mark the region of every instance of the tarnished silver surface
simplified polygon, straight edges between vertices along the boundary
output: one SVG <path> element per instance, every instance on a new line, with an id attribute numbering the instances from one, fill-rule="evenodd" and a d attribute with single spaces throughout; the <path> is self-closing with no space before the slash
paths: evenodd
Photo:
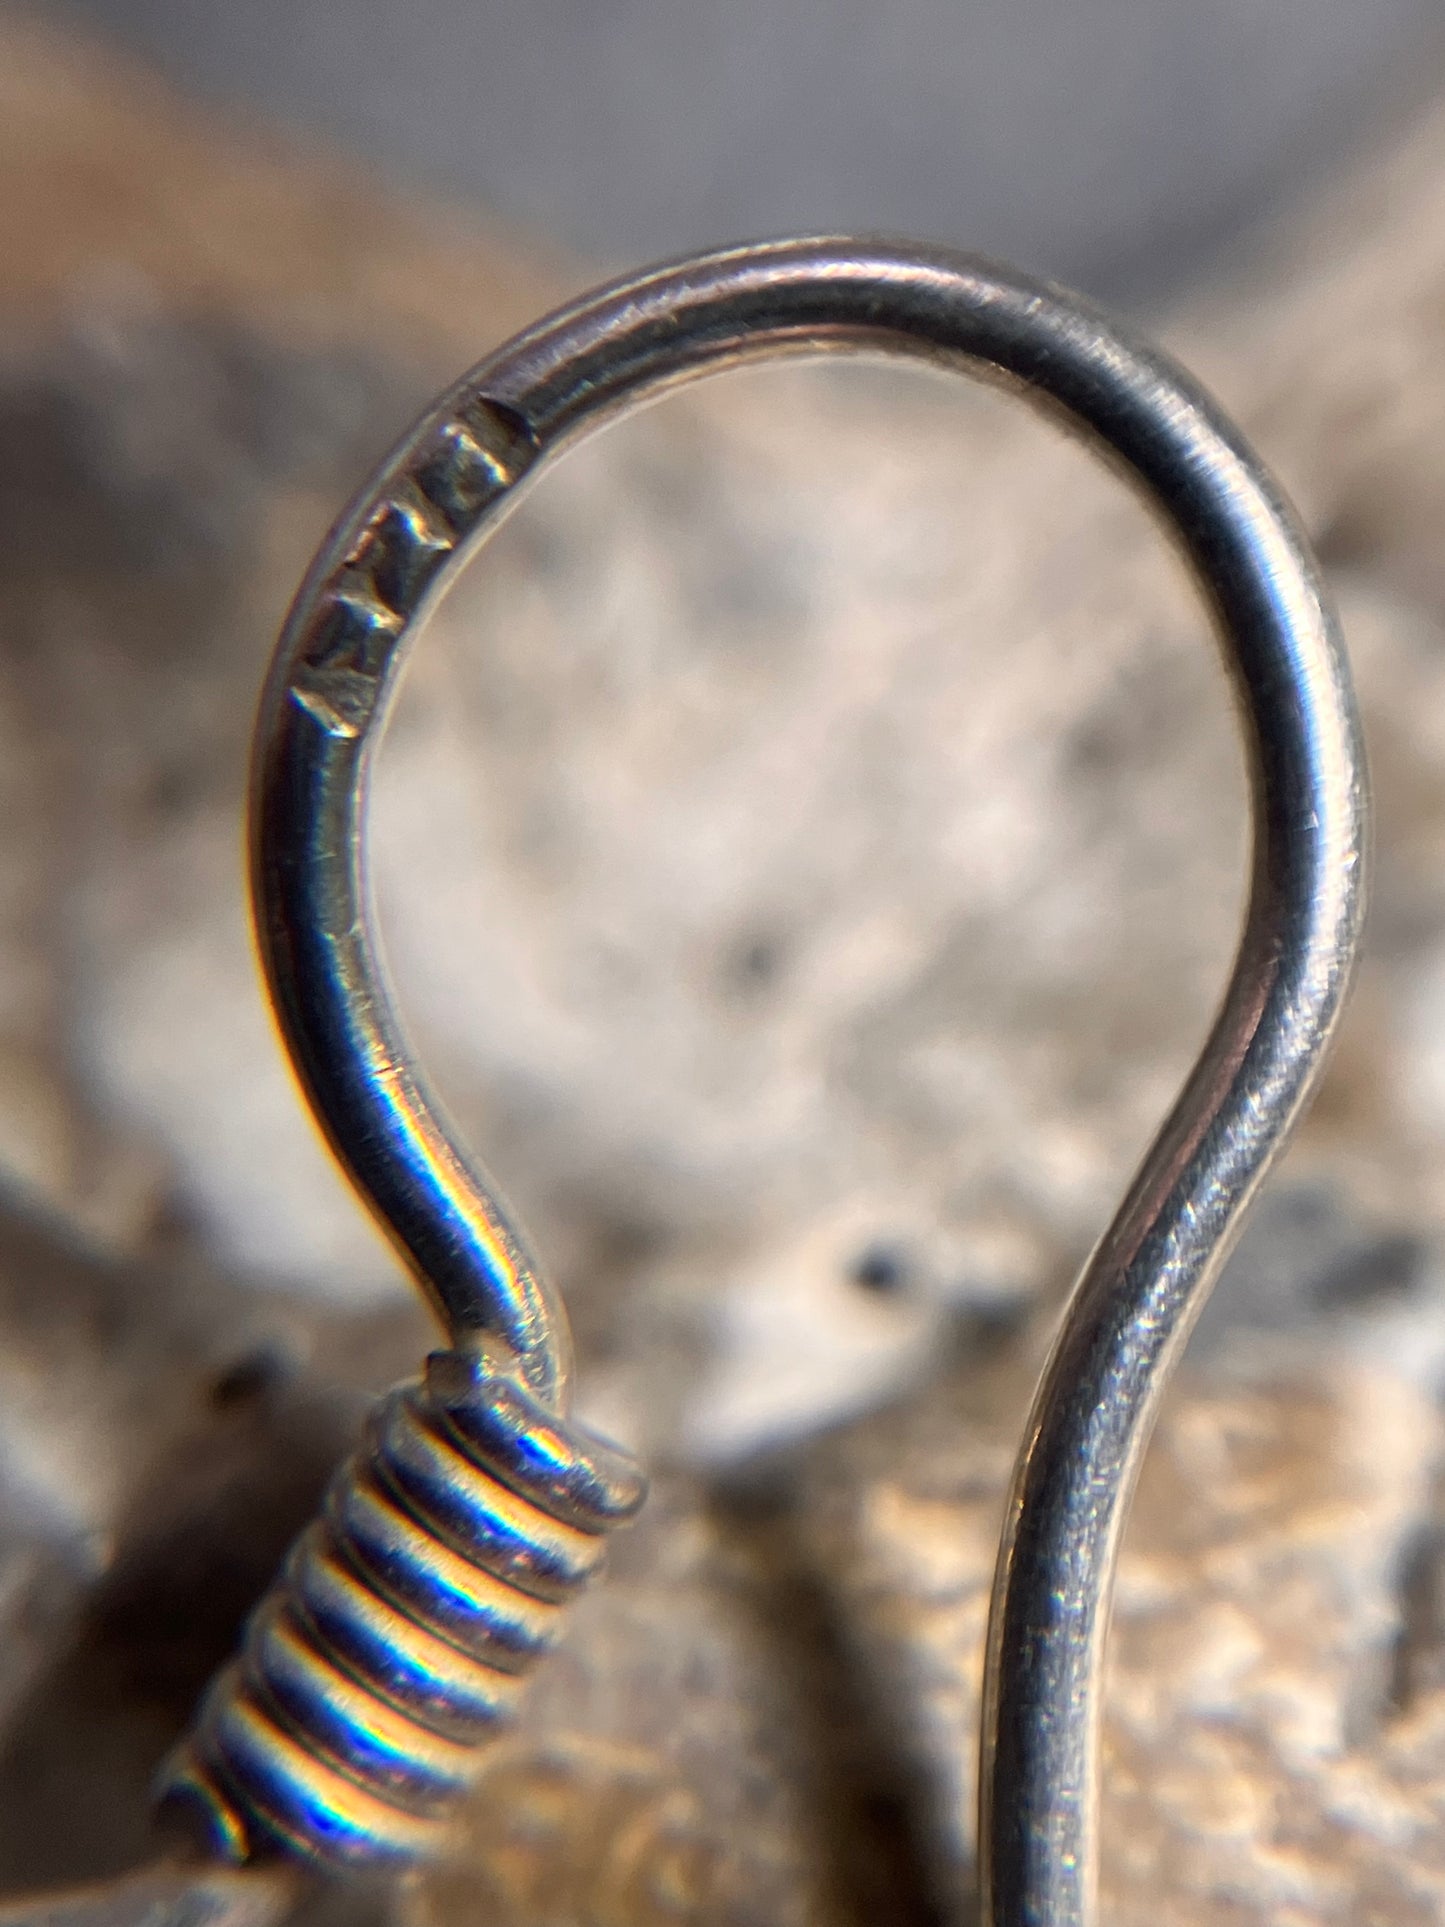
<path id="1" fill-rule="evenodd" d="M 498 1200 L 457 1143 L 412 1066 L 372 949 L 362 833 L 368 754 L 393 691 L 408 629 L 541 463 L 590 425 L 710 370 L 782 353 L 884 351 L 1023 385 L 1112 451 L 1169 524 L 1207 595 L 1245 715 L 1255 806 L 1254 890 L 1232 985 L 1207 1048 L 1078 1290 L 1036 1403 L 1004 1538 L 985 1692 L 982 1847 L 985 1907 L 997 1921 L 1085 1921 L 1091 1908 L 1098 1698 L 1110 1579 L 1129 1495 L 1161 1387 L 1258 1183 L 1300 1113 L 1337 1015 L 1360 930 L 1363 776 L 1346 670 L 1312 567 L 1288 511 L 1238 436 L 1187 378 L 1067 296 L 970 259 L 879 244 L 803 240 L 725 253 L 640 277 L 566 310 L 471 372 L 410 435 L 322 550 L 286 628 L 263 706 L 256 776 L 254 871 L 262 951 L 297 1070 L 338 1154 L 444 1318 L 458 1347 L 436 1399 L 453 1434 L 479 1436 L 457 1401 L 513 1399 L 516 1446 L 567 1401 L 566 1322 Z M 191 1764 L 242 1849 L 259 1802 L 263 1830 L 305 1850 L 362 1858 L 373 1833 L 386 1856 L 419 1852 L 428 1829 L 408 1826 L 465 1783 L 454 1712 L 388 1680 L 385 1648 L 441 1633 L 495 1667 L 501 1647 L 532 1653 L 546 1638 L 508 1630 L 490 1599 L 457 1619 L 438 1563 L 468 1550 L 427 1479 L 404 1492 L 402 1523 L 374 1529 L 409 1456 L 386 1445 L 340 1479 L 325 1539 L 300 1552 L 290 1584 L 254 1621 L 243 1669 L 211 1697 Z M 507 1582 L 536 1590 L 529 1526 L 505 1557 Z M 620 1503 L 574 1518 L 571 1488 L 560 1516 L 595 1532 Z M 383 1629 L 356 1595 L 356 1576 L 391 1618 Z"/>

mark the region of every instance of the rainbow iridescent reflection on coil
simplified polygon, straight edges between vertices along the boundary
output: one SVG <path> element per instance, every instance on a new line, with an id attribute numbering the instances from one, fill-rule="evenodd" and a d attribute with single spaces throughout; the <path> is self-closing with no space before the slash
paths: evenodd
<path id="1" fill-rule="evenodd" d="M 403 1864 L 429 1854 L 455 1800 L 475 1778 L 485 1757 L 477 1747 L 513 1712 L 527 1671 L 556 1640 L 564 1604 L 599 1569 L 606 1530 L 635 1512 L 645 1492 L 641 1475 L 619 1452 L 558 1421 L 513 1380 L 453 1351 L 429 1358 L 424 1378 L 394 1389 L 372 1414 L 362 1448 L 334 1479 L 321 1516 L 295 1544 L 281 1581 L 250 1621 L 241 1656 L 215 1680 L 189 1740 L 169 1768 L 166 1799 L 198 1811 L 215 1847 L 238 1860 L 281 1848 L 340 1865 Z"/>

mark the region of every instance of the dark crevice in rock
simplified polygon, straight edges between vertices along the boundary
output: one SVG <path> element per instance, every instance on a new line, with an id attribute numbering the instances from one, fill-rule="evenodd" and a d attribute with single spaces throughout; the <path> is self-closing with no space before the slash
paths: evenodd
<path id="1" fill-rule="evenodd" d="M 868 1927 L 881 1920 L 898 1927 L 961 1927 L 930 1889 L 927 1851 L 917 1829 L 923 1802 L 914 1800 L 868 1679 L 852 1650 L 834 1600 L 809 1563 L 798 1523 L 795 1469 L 782 1459 L 753 1465 L 714 1494 L 713 1519 L 723 1537 L 751 1568 L 756 1615 L 780 1675 L 789 1679 L 808 1725 L 802 1750 L 812 1766 L 809 1784 L 800 1790 L 810 1809 L 810 1833 L 827 1862 L 823 1886 L 836 1927 Z"/>
<path id="2" fill-rule="evenodd" d="M 1431 1517 L 1419 1527 L 1402 1552 L 1398 1592 L 1401 1619 L 1391 1658 L 1384 1714 L 1385 1724 L 1408 1713 L 1423 1696 L 1445 1684 L 1445 1493 L 1437 1492 Z"/>

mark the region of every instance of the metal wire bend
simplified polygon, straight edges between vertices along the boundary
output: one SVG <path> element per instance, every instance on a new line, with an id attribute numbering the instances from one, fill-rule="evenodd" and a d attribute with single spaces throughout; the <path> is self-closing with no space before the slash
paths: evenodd
<path id="1" fill-rule="evenodd" d="M 818 238 L 722 251 L 621 282 L 542 323 L 481 364 L 444 396 L 388 460 L 324 546 L 289 616 L 262 706 L 254 787 L 254 884 L 261 949 L 281 1023 L 303 1084 L 335 1150 L 449 1327 L 457 1354 L 483 1357 L 539 1411 L 565 1412 L 568 1372 L 566 1319 L 489 1184 L 459 1145 L 410 1060 L 373 947 L 362 835 L 367 768 L 412 630 L 455 571 L 555 452 L 585 431 L 701 374 L 782 354 L 881 353 L 1014 384 L 1101 447 L 1133 477 L 1187 557 L 1211 612 L 1239 700 L 1255 807 L 1252 894 L 1233 977 L 1209 1042 L 1075 1293 L 1031 1416 L 1002 1546 L 991 1630 L 984 1728 L 980 1856 L 989 1921 L 1073 1926 L 1091 1919 L 1100 1673 L 1113 1564 L 1134 1478 L 1163 1384 L 1252 1195 L 1313 1086 L 1350 972 L 1361 920 L 1364 775 L 1348 677 L 1334 623 L 1291 511 L 1229 421 L 1179 369 L 1076 298 L 976 258 L 902 245 Z"/>

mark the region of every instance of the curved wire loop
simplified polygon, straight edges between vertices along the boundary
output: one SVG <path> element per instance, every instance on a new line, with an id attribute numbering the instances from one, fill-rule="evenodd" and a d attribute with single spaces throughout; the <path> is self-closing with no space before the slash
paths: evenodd
<path id="1" fill-rule="evenodd" d="M 333 1148 L 447 1325 L 454 1348 L 381 1424 L 381 1459 L 341 1475 L 321 1547 L 293 1555 L 291 1594 L 262 1608 L 248 1638 L 249 1687 L 218 1686 L 196 1756 L 225 1782 L 232 1832 L 252 1821 L 300 1850 L 364 1860 L 375 1815 L 349 1788 L 413 1817 L 465 1778 L 446 1737 L 477 1737 L 443 1693 L 432 1752 L 418 1765 L 392 1715 L 428 1720 L 426 1682 L 394 1679 L 373 1656 L 406 1636 L 337 1600 L 336 1570 L 403 1617 L 428 1614 L 399 1577 L 372 1488 L 455 1551 L 476 1524 L 446 1514 L 447 1484 L 468 1474 L 422 1449 L 436 1440 L 496 1474 L 505 1494 L 529 1490 L 504 1455 L 541 1440 L 565 1457 L 568 1362 L 566 1319 L 495 1192 L 462 1148 L 411 1061 L 371 935 L 363 835 L 367 769 L 414 626 L 548 458 L 595 425 L 708 372 L 784 354 L 862 352 L 900 357 L 1017 386 L 1110 455 L 1137 484 L 1187 558 L 1211 614 L 1238 699 L 1253 797 L 1253 887 L 1234 972 L 1209 1041 L 1074 1294 L 1030 1420 L 1000 1553 L 985 1692 L 980 1859 L 989 1921 L 1074 1927 L 1091 1919 L 1100 1674 L 1112 1571 L 1133 1482 L 1163 1384 L 1264 1172 L 1282 1147 L 1316 1078 L 1350 972 L 1359 933 L 1365 786 L 1348 674 L 1332 616 L 1291 511 L 1233 426 L 1182 371 L 1077 298 L 970 256 L 884 243 L 817 238 L 722 251 L 624 281 L 545 320 L 468 373 L 416 426 L 328 538 L 287 620 L 261 709 L 254 786 L 253 880 L 261 949 L 279 1019 L 303 1085 Z M 553 1601 L 590 1560 L 584 1536 L 632 1507 L 641 1492 L 616 1465 L 574 1450 L 576 1486 L 549 1492 L 515 1572 L 529 1602 Z M 262 1716 L 320 1761 L 300 1803 L 278 1808 L 272 1756 L 246 1778 Z M 304 1671 L 309 1639 L 354 1692 L 375 1692 L 388 1720 L 341 1717 Z M 430 1621 L 424 1659 L 436 1668 L 466 1647 L 466 1628 Z M 511 1660 L 492 1643 L 465 1689 L 480 1701 Z M 400 1821 L 390 1859 L 425 1850 Z M 494 1425 L 501 1386 L 514 1407 L 512 1433 Z"/>

